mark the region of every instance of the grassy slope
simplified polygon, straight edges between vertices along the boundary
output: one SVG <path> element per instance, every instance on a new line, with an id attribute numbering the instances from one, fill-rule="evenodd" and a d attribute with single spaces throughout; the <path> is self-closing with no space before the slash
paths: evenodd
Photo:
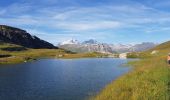
<path id="1" fill-rule="evenodd" d="M 31 60 L 39 58 L 49 57 L 56 58 L 79 58 L 96 57 L 100 57 L 105 55 L 98 53 L 91 53 L 75 54 L 71 53 L 61 49 L 28 49 L 27 47 L 27 50 L 19 51 L 5 51 L 1 49 L 6 48 L 15 48 L 22 47 L 17 45 L 11 44 L 5 44 L 7 43 L 3 44 L 1 42 L 0 47 L 0 55 L 11 55 L 11 57 L 6 57 L 0 58 L 0 64 L 5 64 L 18 63 Z M 62 57 L 59 57 L 59 55 L 62 55 Z"/>
<path id="2" fill-rule="evenodd" d="M 139 56 L 141 59 L 141 60 L 133 62 L 130 63 L 134 66 L 134 70 L 123 76 L 119 78 L 115 81 L 110 84 L 103 89 L 96 97 L 92 98 L 94 100 L 170 100 L 170 68 L 167 64 L 166 61 L 166 57 L 167 55 L 170 51 L 170 42 L 165 42 L 167 43 L 164 43 L 151 50 L 138 54 L 138 58 Z M 149 54 L 154 50 L 158 50 L 158 53 L 153 55 Z"/>

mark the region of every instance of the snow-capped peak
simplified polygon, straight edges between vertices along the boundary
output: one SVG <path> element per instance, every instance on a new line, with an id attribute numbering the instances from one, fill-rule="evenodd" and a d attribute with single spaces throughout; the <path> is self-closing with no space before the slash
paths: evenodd
<path id="1" fill-rule="evenodd" d="M 61 44 L 59 45 L 71 44 L 78 44 L 79 43 L 78 40 L 74 39 L 71 39 L 64 41 L 58 44 Z"/>

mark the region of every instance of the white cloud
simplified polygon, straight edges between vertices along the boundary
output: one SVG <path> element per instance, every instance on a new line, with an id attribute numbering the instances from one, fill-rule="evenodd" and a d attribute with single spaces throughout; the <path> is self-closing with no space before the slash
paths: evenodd
<path id="1" fill-rule="evenodd" d="M 45 8 L 41 9 L 37 9 L 33 12 L 39 12 L 35 14 L 29 14 L 29 16 L 21 13 L 29 11 L 32 7 L 28 4 L 22 4 L 24 5 L 18 4 L 13 4 L 5 9 L 3 9 L 8 11 L 9 15 L 15 13 L 16 17 L 9 18 L 7 17 L 1 19 L 1 22 L 6 22 L 24 25 L 33 25 L 51 27 L 59 29 L 59 28 L 71 30 L 73 31 L 82 30 L 86 31 L 96 29 L 96 30 L 101 29 L 105 29 L 125 27 L 123 25 L 129 24 L 127 25 L 130 26 L 135 26 L 135 24 L 152 23 L 163 23 L 169 21 L 170 17 L 170 14 L 160 13 L 162 12 L 157 11 L 153 11 L 154 9 L 141 5 L 133 5 L 107 6 L 87 7 L 69 7 L 69 9 L 63 11 L 63 10 L 59 11 L 58 8 L 52 7 Z M 19 16 L 17 14 L 20 12 Z"/>
<path id="2" fill-rule="evenodd" d="M 89 36 L 94 32 L 97 38 L 103 39 L 102 38 L 107 35 L 104 35 L 107 33 L 101 35 L 100 31 L 107 30 L 113 30 L 111 31 L 127 29 L 130 30 L 134 28 L 137 30 L 143 30 L 145 31 L 143 32 L 148 32 L 144 30 L 153 31 L 155 30 L 155 29 L 165 31 L 159 26 L 163 26 L 165 25 L 168 27 L 170 20 L 170 13 L 168 12 L 163 12 L 153 8 L 145 6 L 141 4 L 137 3 L 133 4 L 113 5 L 109 5 L 82 7 L 77 6 L 75 7 L 64 7 L 60 10 L 57 6 L 45 7 L 39 7 L 35 5 L 31 5 L 28 3 L 22 4 L 16 3 L 4 8 L 3 7 L 0 11 L 0 15 L 3 15 L 0 20 L 0 23 L 3 24 L 11 25 L 19 27 L 26 27 L 31 26 L 32 28 L 41 27 L 41 30 L 37 29 L 40 31 L 31 30 L 30 33 L 40 33 L 42 34 L 37 34 L 38 36 L 50 41 L 54 43 L 54 42 L 66 39 L 72 37 L 82 37 L 80 38 L 86 37 L 90 38 L 91 37 L 95 37 L 95 36 Z M 154 26 L 154 29 L 147 29 L 150 25 Z M 47 30 L 53 30 L 53 32 L 43 32 Z M 53 0 L 49 1 L 49 2 L 53 3 L 54 1 Z M 54 2 L 58 4 L 58 1 Z"/>
<path id="3" fill-rule="evenodd" d="M 56 27 L 58 27 L 74 31 L 84 31 L 97 30 L 108 29 L 112 29 L 120 27 L 122 23 L 115 21 L 99 21 L 97 22 L 77 22 L 79 23 L 73 22 L 65 22 L 57 24 L 56 23 Z"/>

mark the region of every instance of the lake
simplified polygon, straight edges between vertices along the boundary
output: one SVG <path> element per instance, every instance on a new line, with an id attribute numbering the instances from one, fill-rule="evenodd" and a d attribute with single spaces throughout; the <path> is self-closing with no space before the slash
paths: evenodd
<path id="1" fill-rule="evenodd" d="M 86 99 L 90 96 L 94 95 L 99 92 L 108 84 L 123 74 L 127 73 L 127 72 L 132 69 L 129 67 L 125 67 L 125 64 L 132 59 L 126 59 L 106 58 L 88 58 L 84 59 L 43 59 L 32 62 L 23 63 L 19 64 L 7 65 L 0 65 L 0 100 L 82 100 Z"/>

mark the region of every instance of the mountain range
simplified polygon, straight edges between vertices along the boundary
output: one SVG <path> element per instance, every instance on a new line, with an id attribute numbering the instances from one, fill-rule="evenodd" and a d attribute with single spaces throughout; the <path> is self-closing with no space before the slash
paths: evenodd
<path id="1" fill-rule="evenodd" d="M 70 40 L 65 41 L 58 44 L 58 47 L 61 48 L 72 51 L 73 52 L 85 53 L 86 52 L 93 52 L 110 53 L 116 53 L 133 52 L 138 52 L 147 50 L 152 48 L 156 46 L 157 44 L 150 42 L 145 42 L 138 44 L 133 44 L 135 45 L 129 44 L 113 44 L 101 43 L 93 39 L 87 40 L 82 42 L 78 42 L 80 41 L 74 39 L 70 39 Z"/>
<path id="2" fill-rule="evenodd" d="M 20 45 L 29 48 L 37 48 L 35 49 L 42 48 L 60 48 L 68 50 L 74 52 L 83 53 L 88 52 L 92 52 L 109 53 L 118 53 L 131 52 L 135 52 L 147 50 L 152 48 L 156 46 L 157 44 L 150 42 L 146 42 L 139 44 L 131 45 L 133 44 L 113 44 L 101 43 L 93 39 L 88 40 L 81 42 L 77 41 L 79 40 L 72 39 L 59 43 L 58 47 L 57 47 L 52 44 L 37 37 L 38 36 L 33 36 L 28 33 L 27 31 L 17 28 L 9 26 L 4 25 L 0 25 L 0 42 L 9 43 Z"/>

